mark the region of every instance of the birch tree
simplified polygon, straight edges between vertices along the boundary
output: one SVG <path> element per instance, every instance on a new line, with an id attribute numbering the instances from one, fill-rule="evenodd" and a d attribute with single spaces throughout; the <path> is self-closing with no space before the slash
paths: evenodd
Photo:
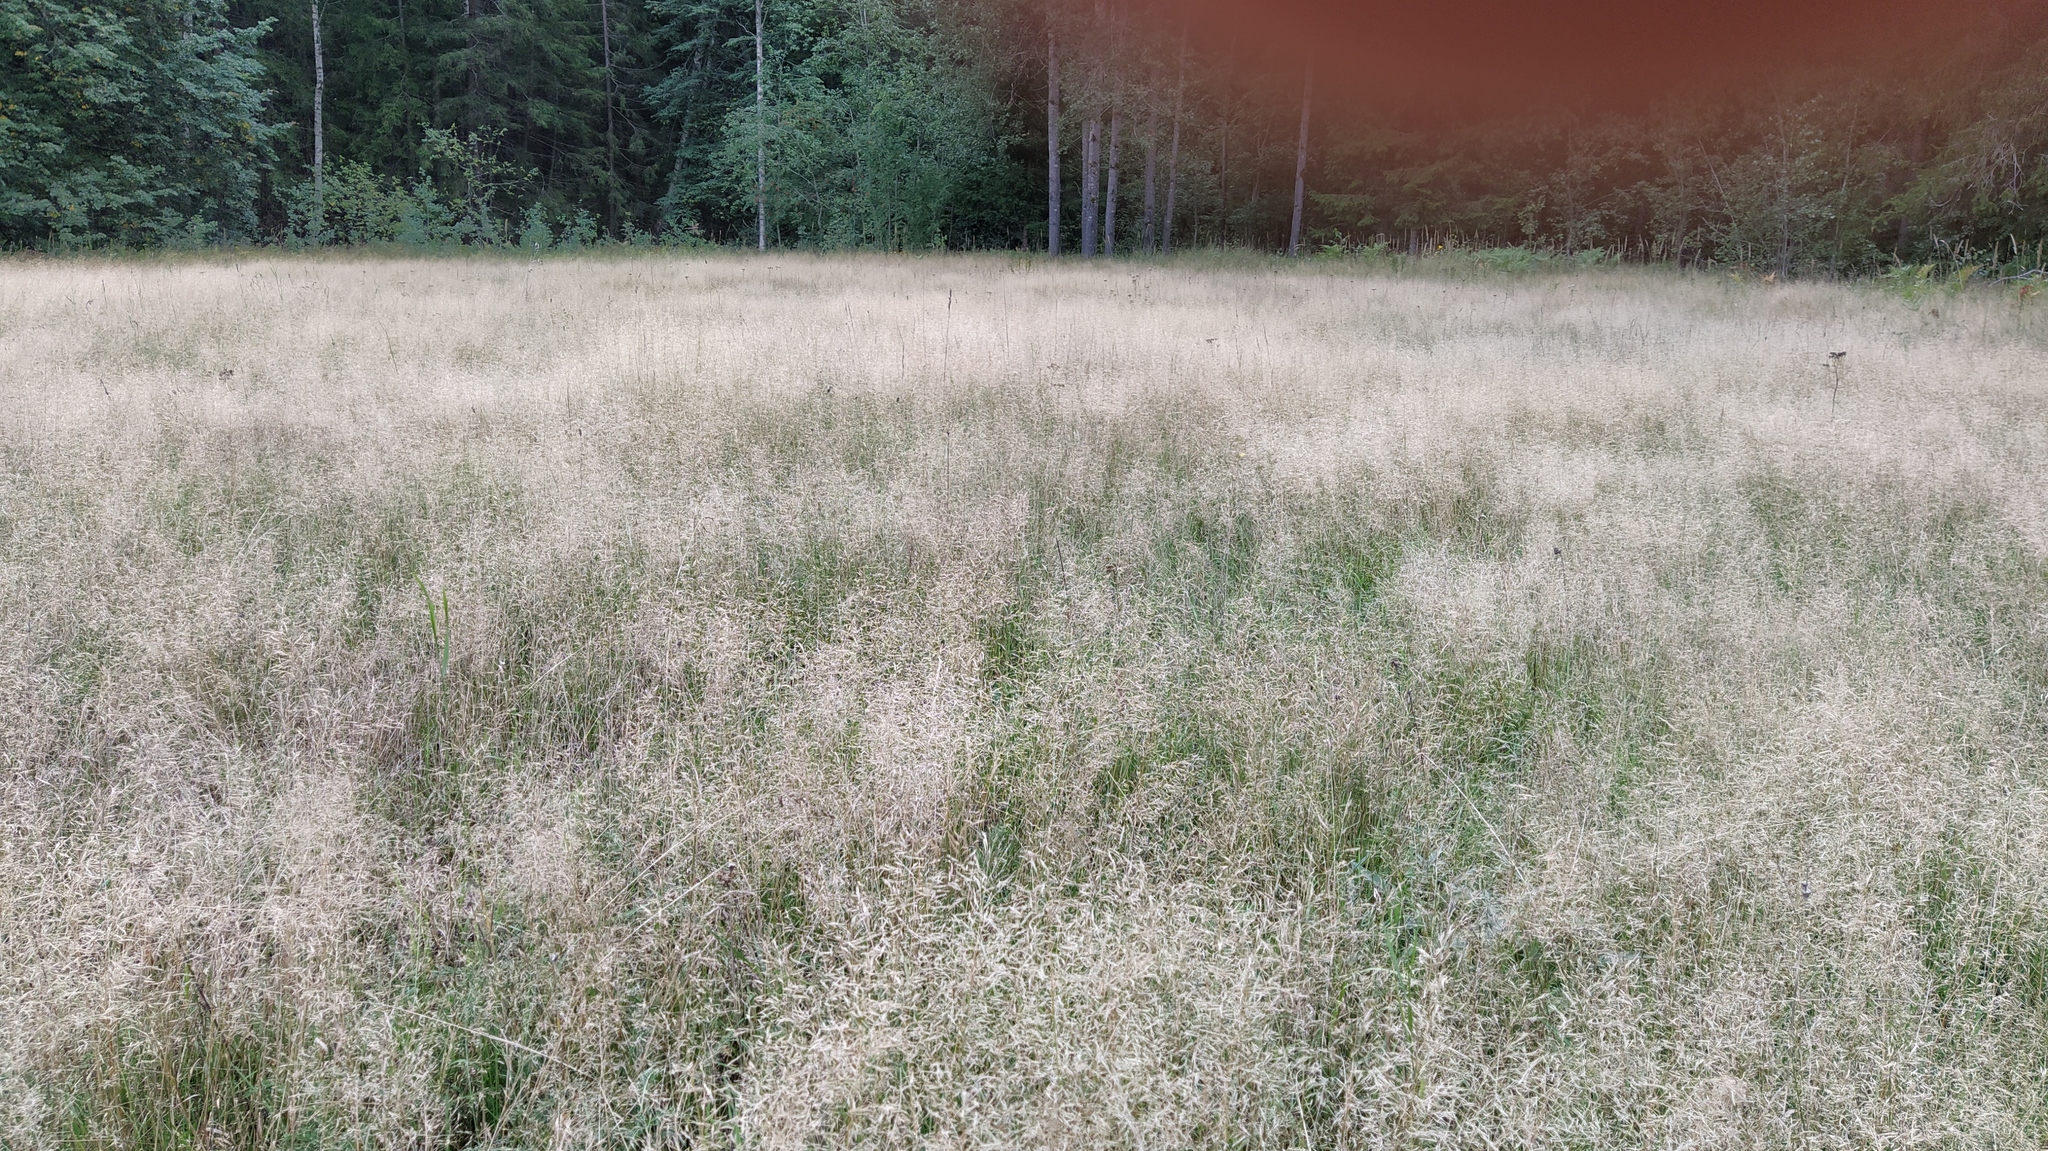
<path id="1" fill-rule="evenodd" d="M 1082 147 L 1081 245 L 1083 257 L 1093 257 L 1100 253 L 1101 195 L 1103 156 L 1102 138 L 1105 73 L 1103 57 L 1104 51 L 1105 0 L 1096 0 L 1091 51 L 1089 90 L 1085 93 L 1089 117 L 1084 121 Z"/>
<path id="2" fill-rule="evenodd" d="M 1060 255 L 1061 231 L 1060 119 L 1061 115 L 1060 74 L 1057 46 L 1057 31 L 1053 12 L 1049 6 L 1047 32 L 1047 123 L 1048 163 L 1047 253 L 1054 258 Z"/>
<path id="3" fill-rule="evenodd" d="M 1156 212 L 1157 143 L 1158 119 L 1156 105 L 1148 106 L 1145 130 L 1145 157 L 1142 193 L 1142 217 L 1140 245 L 1142 253 L 1151 254 L 1157 251 Z"/>
<path id="4" fill-rule="evenodd" d="M 755 72 L 755 102 L 757 249 L 765 252 L 767 229 L 765 92 L 764 11 L 764 0 L 755 0 L 754 25 Z"/>
<path id="5" fill-rule="evenodd" d="M 321 22 L 322 6 L 320 0 L 313 0 L 310 11 L 314 65 L 314 94 L 312 114 L 313 132 L 313 201 L 311 225 L 313 243 L 323 243 L 325 227 L 324 178 L 324 106 L 325 84 L 324 53 Z"/>
<path id="6" fill-rule="evenodd" d="M 1099 111 L 1092 110 L 1083 127 L 1081 189 L 1081 253 L 1083 257 L 1094 257 L 1097 253 L 1099 213 L 1101 122 Z"/>
<path id="7" fill-rule="evenodd" d="M 1124 14 L 1120 7 L 1110 13 L 1110 27 L 1106 30 L 1106 54 L 1109 60 L 1107 77 L 1102 90 L 1104 99 L 1109 105 L 1109 133 L 1106 180 L 1103 213 L 1101 251 L 1105 257 L 1113 257 L 1116 240 L 1116 220 L 1120 191 L 1120 161 L 1121 95 L 1119 82 L 1123 52 Z"/>
<path id="8" fill-rule="evenodd" d="M 1304 83 L 1294 177 L 1292 212 L 1287 254 L 1291 258 L 1298 255 L 1303 218 L 1305 182 L 1314 70 L 1312 61 L 1307 67 Z"/>
<path id="9" fill-rule="evenodd" d="M 616 81 L 614 68 L 609 0 L 599 0 L 601 35 L 605 129 L 607 234 L 617 236 L 618 179 L 617 174 L 617 138 L 615 125 Z"/>
<path id="10" fill-rule="evenodd" d="M 1230 134 L 1235 110 L 1232 89 L 1237 46 L 1233 39 L 1226 62 L 1222 79 L 1221 108 L 1217 167 L 1218 179 L 1217 191 L 1219 212 L 1217 221 L 1216 244 L 1220 249 L 1227 245 L 1229 214 L 1229 156 Z"/>
<path id="11" fill-rule="evenodd" d="M 1175 222 L 1178 167 L 1186 77 L 1187 50 L 1186 28 L 1184 24 L 1179 54 L 1178 70 L 1174 98 L 1166 196 L 1160 249 L 1163 255 L 1171 252 Z"/>
<path id="12" fill-rule="evenodd" d="M 1120 124 L 1120 109 L 1113 103 L 1110 110 L 1106 185 L 1103 218 L 1102 252 L 1104 256 L 1113 256 L 1116 231 L 1116 214 L 1119 190 Z"/>

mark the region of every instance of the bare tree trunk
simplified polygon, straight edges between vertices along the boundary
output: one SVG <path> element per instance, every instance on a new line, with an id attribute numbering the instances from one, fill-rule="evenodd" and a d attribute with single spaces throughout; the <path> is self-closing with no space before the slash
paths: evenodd
<path id="1" fill-rule="evenodd" d="M 1108 156 L 1108 166 L 1103 217 L 1102 251 L 1105 256 L 1113 256 L 1116 232 L 1116 214 L 1119 191 L 1120 153 L 1120 111 L 1113 106 L 1110 115 L 1110 132 Z"/>
<path id="2" fill-rule="evenodd" d="M 311 20 L 315 73 L 313 112 L 313 185 L 312 238 L 315 243 L 324 243 L 324 87 L 325 83 L 324 52 L 321 29 L 321 1 L 315 0 L 311 5 Z"/>
<path id="3" fill-rule="evenodd" d="M 1100 113 L 1090 116 L 1083 126 L 1081 190 L 1081 253 L 1085 258 L 1097 255 L 1098 245 L 1101 128 Z"/>
<path id="4" fill-rule="evenodd" d="M 607 179 L 607 234 L 613 238 L 617 238 L 618 192 L 616 172 L 616 138 L 614 112 L 616 87 L 612 51 L 612 37 L 609 19 L 609 0 L 599 0 L 601 23 L 602 57 L 604 74 L 606 163 Z"/>
<path id="5" fill-rule="evenodd" d="M 1834 245 L 1830 260 L 1830 279 L 1834 278 L 1839 272 L 1844 246 L 1843 220 L 1847 213 L 1849 191 L 1854 158 L 1855 136 L 1860 114 L 1860 106 L 1852 114 L 1844 151 L 1844 169 L 1835 211 Z"/>
<path id="6" fill-rule="evenodd" d="M 765 58 L 763 32 L 764 28 L 764 0 L 755 0 L 755 25 L 754 44 L 756 51 L 756 122 L 757 148 L 756 166 L 757 186 L 757 249 L 765 252 L 766 244 L 765 116 Z"/>
<path id="7" fill-rule="evenodd" d="M 413 102 L 410 84 L 410 52 L 404 10 L 404 0 L 396 0 L 398 43 L 400 60 L 401 132 L 402 139 L 411 140 L 415 138 L 412 128 L 412 112 Z"/>
<path id="8" fill-rule="evenodd" d="M 1219 149 L 1218 181 L 1219 201 L 1219 215 L 1217 221 L 1216 245 L 1219 249 L 1227 245 L 1228 201 L 1228 161 L 1229 127 L 1227 117 L 1222 126 Z"/>
<path id="9" fill-rule="evenodd" d="M 469 62 L 466 69 L 465 82 L 468 93 L 472 96 L 479 95 L 481 88 L 480 70 L 477 64 L 479 44 L 479 38 L 473 23 L 465 29 L 466 42 L 469 52 Z M 481 0 L 464 0 L 465 16 L 472 22 L 481 16 Z"/>
<path id="10" fill-rule="evenodd" d="M 1219 214 L 1217 225 L 1217 248 L 1227 247 L 1228 212 L 1229 136 L 1234 109 L 1231 86 L 1234 70 L 1236 43 L 1233 38 L 1228 56 L 1224 73 L 1222 117 L 1220 127 L 1218 174 Z"/>
<path id="11" fill-rule="evenodd" d="M 1789 132 L 1784 121 L 1784 113 L 1781 107 L 1778 118 L 1780 155 L 1777 177 L 1778 237 L 1778 251 L 1775 262 L 1775 270 L 1780 279 L 1789 277 L 1793 253 L 1792 206 L 1793 189 L 1791 177 L 1792 168 Z"/>
<path id="12" fill-rule="evenodd" d="M 1170 254 L 1175 226 L 1178 158 L 1181 135 L 1181 123 L 1184 94 L 1187 50 L 1186 45 L 1186 29 L 1184 24 L 1173 113 L 1166 197 L 1161 235 L 1161 254 Z"/>
<path id="13" fill-rule="evenodd" d="M 1298 255 L 1303 220 L 1306 164 L 1307 160 L 1314 63 L 1310 62 L 1305 79 L 1296 159 L 1292 217 L 1287 254 L 1291 258 Z"/>
<path id="14" fill-rule="evenodd" d="M 1093 59 L 1090 71 L 1090 89 L 1085 95 L 1091 109 L 1083 127 L 1081 208 L 1083 213 L 1081 224 L 1081 244 L 1083 258 L 1098 255 L 1099 247 L 1101 159 L 1101 103 L 1104 91 L 1103 48 L 1102 29 L 1106 19 L 1106 0 L 1095 0 Z"/>
<path id="15" fill-rule="evenodd" d="M 1055 35 L 1049 10 L 1047 63 L 1048 87 L 1047 120 L 1048 152 L 1048 216 L 1047 251 L 1049 256 L 1056 257 L 1060 254 L 1061 232 L 1060 76 Z"/>
<path id="16" fill-rule="evenodd" d="M 1145 158 L 1142 195 L 1143 211 L 1140 243 L 1142 253 L 1150 255 L 1158 250 L 1157 235 L 1156 194 L 1158 116 L 1156 106 L 1148 108 L 1145 132 Z"/>
<path id="17" fill-rule="evenodd" d="M 1667 168 L 1675 174 L 1674 182 L 1678 196 L 1678 212 L 1670 246 L 1671 257 L 1678 269 L 1684 270 L 1685 237 L 1689 228 L 1691 171 L 1681 152 L 1677 160 L 1667 160 Z M 1672 154 L 1667 150 L 1667 157 Z"/>

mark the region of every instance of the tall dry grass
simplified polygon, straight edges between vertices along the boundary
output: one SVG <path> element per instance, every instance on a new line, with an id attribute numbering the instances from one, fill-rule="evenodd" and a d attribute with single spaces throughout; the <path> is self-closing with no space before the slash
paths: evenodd
<path id="1" fill-rule="evenodd" d="M 2038 1146 L 2048 1130 L 2048 386 L 2038 321 L 1990 294 L 1907 304 L 1850 287 L 1754 287 L 1645 274 L 1501 277 L 784 256 L 775 259 L 11 261 L 0 274 L 0 1141 L 9 1147 L 651 1146 Z"/>

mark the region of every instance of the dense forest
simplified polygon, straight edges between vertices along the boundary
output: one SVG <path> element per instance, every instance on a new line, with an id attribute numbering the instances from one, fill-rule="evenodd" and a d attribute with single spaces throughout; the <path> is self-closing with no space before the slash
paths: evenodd
<path id="1" fill-rule="evenodd" d="M 2048 234 L 2048 24 L 2019 8 L 1902 63 L 1814 65 L 1625 104 L 1499 108 L 1463 118 L 1361 94 L 1337 62 L 1220 32 L 1170 8 L 1106 0 L 137 0 L 0 0 L 0 247 L 50 249 L 225 243 L 575 246 L 604 242 L 892 249 L 989 248 L 1121 255 L 1188 247 L 1329 251 L 1458 247 L 1738 266 L 1790 275 L 1843 275 L 1908 264 L 1976 265 L 2008 276 L 2039 268 Z"/>

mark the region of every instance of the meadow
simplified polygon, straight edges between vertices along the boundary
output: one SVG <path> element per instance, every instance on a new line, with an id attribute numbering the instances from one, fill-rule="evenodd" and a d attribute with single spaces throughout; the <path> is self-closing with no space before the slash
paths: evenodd
<path id="1" fill-rule="evenodd" d="M 1469 266 L 638 255 L 451 259 L 327 255 L 0 262 L 0 1145 L 9 1148 L 621 1147 L 2040 1147 L 2048 1129 L 2048 334 L 2027 300 L 1984 288 L 1905 299 L 1868 285 L 1751 283 L 1638 269 L 1491 271 Z"/>

